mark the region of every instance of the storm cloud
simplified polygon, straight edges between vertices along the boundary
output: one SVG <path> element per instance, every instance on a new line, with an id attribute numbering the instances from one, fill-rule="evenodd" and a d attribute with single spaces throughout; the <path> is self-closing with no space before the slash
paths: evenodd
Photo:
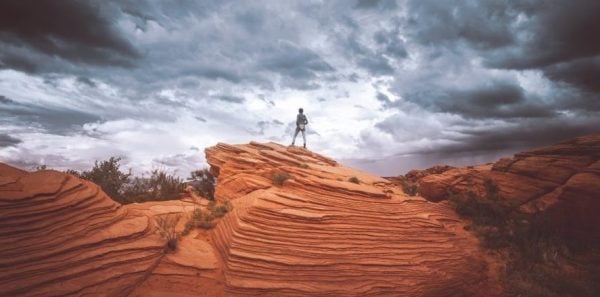
<path id="1" fill-rule="evenodd" d="M 0 50 L 0 58 L 3 67 L 16 69 L 30 72 L 60 70 L 53 68 L 61 64 L 44 61 L 56 58 L 63 60 L 67 63 L 100 65 L 132 66 L 134 60 L 141 55 L 117 29 L 113 28 L 113 22 L 117 21 L 113 16 L 117 10 L 99 1 L 77 1 L 73 0 L 59 1 L 43 0 L 39 1 L 31 0 L 9 0 L 0 2 L 0 36 L 3 41 Z"/>
<path id="2" fill-rule="evenodd" d="M 303 107 L 308 115 L 308 145 L 316 151 L 357 164 L 361 168 L 388 175 L 438 163 L 487 162 L 500 156 L 600 130 L 600 2 L 589 0 L 438 1 L 434 0 L 312 1 L 143 1 L 7 0 L 0 4 L 0 160 L 20 164 L 52 162 L 58 167 L 81 167 L 88 161 L 120 154 L 130 167 L 146 170 L 159 166 L 184 172 L 203 165 L 202 148 L 220 142 L 272 141 L 290 143 L 297 109 Z"/>

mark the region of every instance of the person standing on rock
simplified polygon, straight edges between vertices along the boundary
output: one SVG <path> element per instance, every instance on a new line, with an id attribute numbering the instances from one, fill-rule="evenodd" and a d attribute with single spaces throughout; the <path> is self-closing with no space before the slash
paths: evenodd
<path id="1" fill-rule="evenodd" d="M 295 132 L 291 146 L 295 145 L 295 140 L 299 132 L 302 132 L 302 135 L 304 143 L 303 147 L 306 148 L 306 137 L 305 132 L 306 126 L 308 123 L 307 117 L 306 116 L 303 112 L 303 108 L 299 108 L 299 114 L 297 115 Z"/>

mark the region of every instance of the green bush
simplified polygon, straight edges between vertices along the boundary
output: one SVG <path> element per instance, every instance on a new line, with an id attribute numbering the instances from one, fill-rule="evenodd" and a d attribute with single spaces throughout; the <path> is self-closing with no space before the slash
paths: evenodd
<path id="1" fill-rule="evenodd" d="M 286 180 L 291 178 L 291 177 L 288 173 L 281 171 L 279 171 L 274 173 L 273 172 L 272 177 L 273 183 L 278 186 L 282 186 Z"/>
<path id="2" fill-rule="evenodd" d="M 348 180 L 348 181 L 356 184 L 360 184 L 360 180 L 356 177 L 352 176 L 354 177 L 350 177 Z"/>
<path id="3" fill-rule="evenodd" d="M 181 192 L 183 192 L 185 185 L 182 179 L 179 178 L 157 169 L 152 171 L 150 177 L 146 178 L 142 177 L 136 177 L 130 180 L 130 182 L 124 185 L 123 195 L 125 198 L 126 202 L 134 202 L 157 201 L 171 200 L 178 199 Z"/>
<path id="4" fill-rule="evenodd" d="M 126 184 L 130 181 L 131 171 L 127 172 L 127 173 L 120 170 L 120 162 L 123 158 L 110 157 L 109 159 L 101 162 L 95 161 L 94 167 L 89 171 L 83 171 L 79 176 L 84 179 L 91 181 L 100 186 L 105 193 L 114 200 L 121 203 L 128 203 L 127 198 L 123 195 Z"/>
<path id="5" fill-rule="evenodd" d="M 205 210 L 198 208 L 193 211 L 191 216 L 187 223 L 186 222 L 185 228 L 182 234 L 186 235 L 194 228 L 210 229 L 215 226 L 214 219 L 223 217 L 227 213 L 233 209 L 233 207 L 228 200 L 220 205 L 214 201 L 210 201 Z"/>
<path id="6" fill-rule="evenodd" d="M 113 157 L 101 162 L 96 161 L 94 167 L 88 171 L 78 172 L 74 170 L 67 170 L 66 173 L 91 181 L 100 186 L 105 193 L 114 200 L 122 204 L 135 202 L 154 201 L 178 199 L 181 192 L 183 192 L 185 185 L 181 179 L 158 169 L 152 171 L 149 177 L 132 177 L 131 170 L 125 172 L 120 169 L 120 164 L 121 158 Z"/>
<path id="7" fill-rule="evenodd" d="M 215 187 L 216 183 L 216 178 L 209 170 L 205 168 L 206 169 L 197 170 L 190 173 L 190 177 L 188 179 L 188 184 L 191 185 L 198 194 L 210 200 L 214 200 Z"/>

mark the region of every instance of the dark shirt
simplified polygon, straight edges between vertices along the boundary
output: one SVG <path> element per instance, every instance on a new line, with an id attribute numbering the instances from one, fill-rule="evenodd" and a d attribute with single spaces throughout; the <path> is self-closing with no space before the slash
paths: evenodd
<path id="1" fill-rule="evenodd" d="M 308 123 L 307 117 L 303 114 L 299 113 L 297 116 L 296 124 L 297 126 L 309 124 Z"/>

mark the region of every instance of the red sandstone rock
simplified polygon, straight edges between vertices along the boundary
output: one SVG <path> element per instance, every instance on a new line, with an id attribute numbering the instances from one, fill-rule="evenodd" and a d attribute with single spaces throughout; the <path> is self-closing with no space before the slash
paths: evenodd
<path id="1" fill-rule="evenodd" d="M 518 154 L 511 158 L 502 159 L 491 166 L 478 166 L 471 168 L 460 168 L 449 170 L 440 174 L 434 174 L 423 177 L 419 182 L 419 194 L 432 201 L 440 201 L 447 198 L 449 192 L 462 193 L 473 192 L 479 196 L 486 196 L 485 181 L 490 179 L 498 188 L 500 197 L 506 202 L 522 213 L 531 214 L 543 213 L 549 216 L 549 222 L 569 235 L 590 237 L 594 240 L 600 240 L 600 179 L 600 134 L 596 134 L 577 138 L 554 145 Z"/>
<path id="2" fill-rule="evenodd" d="M 164 253 L 165 239 L 160 237 L 154 224 L 154 216 L 172 212 L 179 213 L 191 210 L 192 204 L 180 201 L 170 201 L 122 206 L 112 200 L 94 184 L 64 173 L 48 170 L 29 173 L 0 163 L 0 296 L 158 296 L 158 290 L 151 294 L 144 290 L 146 281 L 153 280 L 155 284 L 172 282 L 171 277 L 182 278 L 186 270 L 189 275 L 187 286 L 179 288 L 181 292 L 193 293 L 195 288 L 202 287 L 191 282 L 198 280 L 198 273 L 207 274 L 215 269 L 216 258 L 210 245 L 203 241 L 199 244 L 190 240 L 181 240 L 178 256 Z M 169 272 L 163 267 L 172 267 Z"/>
<path id="3" fill-rule="evenodd" d="M 389 181 L 338 164 L 332 160 L 302 149 L 288 148 L 274 144 L 252 144 L 233 146 L 221 144 L 206 150 L 207 160 L 218 177 L 217 197 L 231 200 L 234 207 L 233 213 L 224 218 L 211 235 L 222 260 L 226 294 L 233 296 L 462 296 L 485 294 L 489 296 L 497 294 L 487 273 L 487 264 L 480 253 L 476 239 L 462 229 L 463 225 L 452 210 L 445 204 L 430 203 L 420 198 L 407 197 L 401 190 Z M 274 186 L 271 176 L 272 170 L 285 171 L 292 177 L 281 186 Z M 359 185 L 348 181 L 352 177 L 358 178 Z"/>
<path id="4" fill-rule="evenodd" d="M 498 281 L 491 273 L 489 260 L 480 251 L 477 239 L 463 229 L 464 225 L 446 203 L 431 203 L 419 197 L 408 197 L 392 182 L 339 164 L 333 160 L 303 149 L 285 147 L 271 143 L 264 144 L 253 143 L 245 145 L 218 145 L 206 150 L 211 169 L 218 176 L 217 199 L 231 201 L 234 208 L 211 231 L 197 230 L 179 240 L 177 251 L 165 253 L 165 239 L 158 234 L 155 222 L 156 215 L 182 214 L 176 230 L 181 230 L 198 197 L 190 195 L 182 200 L 140 203 L 122 206 L 112 201 L 94 184 L 63 173 L 48 171 L 28 173 L 0 163 L 0 296 L 366 296 L 499 296 Z M 287 172 L 291 177 L 278 186 L 273 182 L 273 172 Z M 358 178 L 358 183 L 349 182 L 352 177 Z"/>

